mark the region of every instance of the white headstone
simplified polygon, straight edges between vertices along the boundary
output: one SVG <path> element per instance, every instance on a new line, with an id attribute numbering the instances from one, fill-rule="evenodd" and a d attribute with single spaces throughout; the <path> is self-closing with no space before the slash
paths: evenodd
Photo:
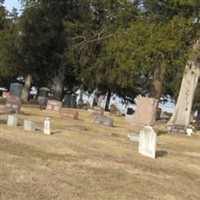
<path id="1" fill-rule="evenodd" d="M 18 120 L 16 116 L 12 115 L 8 115 L 7 121 L 7 125 L 10 126 L 17 126 L 17 124 Z"/>
<path id="2" fill-rule="evenodd" d="M 139 153 L 143 155 L 148 157 L 155 158 L 156 156 L 156 149 L 157 139 L 157 135 L 153 128 L 150 126 L 146 126 L 140 131 L 139 136 Z"/>
<path id="3" fill-rule="evenodd" d="M 46 134 L 50 135 L 51 133 L 51 125 L 50 118 L 45 118 L 44 122 L 44 126 L 43 133 Z"/>
<path id="4" fill-rule="evenodd" d="M 36 130 L 36 126 L 35 122 L 33 122 L 29 120 L 24 120 L 24 129 L 25 131 L 29 131 L 34 132 Z"/>

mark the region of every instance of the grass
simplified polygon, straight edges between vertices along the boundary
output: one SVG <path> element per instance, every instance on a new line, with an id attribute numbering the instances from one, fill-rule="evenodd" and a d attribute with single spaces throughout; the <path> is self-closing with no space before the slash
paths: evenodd
<path id="1" fill-rule="evenodd" d="M 148 200 L 196 200 L 200 199 L 200 154 L 199 150 L 200 144 L 200 133 L 196 132 L 191 138 L 181 134 L 165 134 L 164 128 L 164 124 L 157 124 L 156 127 L 159 132 L 157 150 L 157 159 L 151 159 L 138 154 L 138 143 L 132 142 L 127 139 L 129 133 L 129 124 L 125 122 L 125 118 L 112 115 L 108 117 L 114 118 L 114 127 L 108 127 L 94 124 L 93 122 L 95 117 L 88 112 L 83 110 L 79 110 L 79 120 L 74 120 L 60 117 L 59 115 L 42 111 L 36 106 L 23 105 L 22 108 L 23 113 L 18 115 L 19 123 L 19 127 L 8 127 L 5 123 L 7 116 L 3 111 L 3 106 L 0 107 L 2 111 L 0 128 L 1 132 L 1 173 L 0 192 L 2 200 L 22 200 L 26 199 L 31 200 L 91 200 Z M 29 119 L 37 122 L 37 130 L 35 133 L 25 132 L 22 125 L 24 119 Z M 51 118 L 53 134 L 49 136 L 42 133 L 43 121 L 46 116 Z"/>

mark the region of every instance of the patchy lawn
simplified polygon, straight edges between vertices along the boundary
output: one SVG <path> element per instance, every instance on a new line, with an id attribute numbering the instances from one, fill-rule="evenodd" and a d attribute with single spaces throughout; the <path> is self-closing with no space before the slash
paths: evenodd
<path id="1" fill-rule="evenodd" d="M 114 127 L 108 127 L 94 124 L 93 122 L 95 117 L 87 111 L 79 110 L 79 120 L 65 119 L 56 114 L 42 111 L 36 106 L 23 105 L 22 110 L 24 113 L 18 115 L 19 121 L 19 127 L 9 127 L 5 124 L 7 116 L 3 111 L 3 106 L 1 106 L 0 120 L 1 177 L 0 188 L 1 200 L 96 200 L 196 200 L 200 199 L 200 132 L 196 132 L 192 137 L 188 137 L 182 134 L 168 134 L 163 132 L 164 128 L 164 124 L 156 125 L 161 133 L 158 138 L 157 153 L 157 159 L 151 159 L 138 154 L 138 143 L 132 142 L 127 139 L 129 132 L 129 124 L 125 122 L 124 117 L 110 116 L 114 121 Z M 37 130 L 34 134 L 23 130 L 23 119 L 29 119 L 37 122 Z M 44 117 L 51 117 L 53 135 L 45 135 L 42 133 Z"/>

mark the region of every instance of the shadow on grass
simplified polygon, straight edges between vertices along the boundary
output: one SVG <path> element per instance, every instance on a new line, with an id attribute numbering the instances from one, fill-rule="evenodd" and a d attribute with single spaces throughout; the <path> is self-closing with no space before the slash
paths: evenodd
<path id="1" fill-rule="evenodd" d="M 161 157 L 163 157 L 167 155 L 168 153 L 165 151 L 157 151 L 156 154 L 156 158 Z"/>

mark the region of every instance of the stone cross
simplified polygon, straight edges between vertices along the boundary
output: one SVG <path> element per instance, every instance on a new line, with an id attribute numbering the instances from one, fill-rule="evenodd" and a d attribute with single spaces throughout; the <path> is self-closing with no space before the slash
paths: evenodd
<path id="1" fill-rule="evenodd" d="M 156 149 L 157 139 L 157 135 L 153 128 L 150 126 L 146 126 L 140 131 L 139 136 L 139 153 L 145 156 L 153 158 L 156 158 Z"/>

